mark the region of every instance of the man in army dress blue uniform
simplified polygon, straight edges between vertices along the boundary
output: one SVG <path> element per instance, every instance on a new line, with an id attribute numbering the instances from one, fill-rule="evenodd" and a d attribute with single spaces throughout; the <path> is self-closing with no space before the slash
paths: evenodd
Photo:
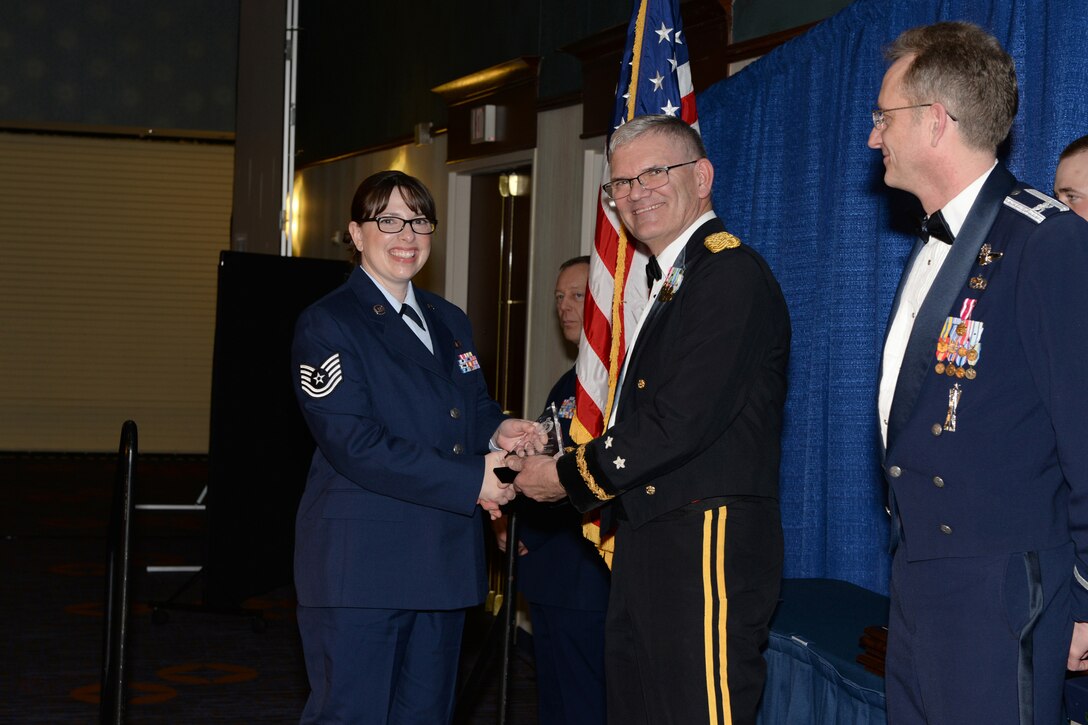
<path id="1" fill-rule="evenodd" d="M 509 464 L 524 469 L 514 483 L 530 497 L 543 501 L 567 497 L 581 512 L 601 507 L 602 530 L 617 524 L 605 637 L 608 720 L 623 725 L 755 723 L 767 667 L 761 654 L 779 592 L 783 551 L 778 499 L 780 440 L 791 327 L 783 295 L 765 260 L 726 230 L 710 204 L 714 172 L 698 134 L 677 116 L 641 116 L 622 125 L 610 139 L 611 181 L 605 186 L 627 231 L 652 252 L 650 301 L 631 339 L 611 427 L 602 435 L 556 460 L 536 455 Z"/>

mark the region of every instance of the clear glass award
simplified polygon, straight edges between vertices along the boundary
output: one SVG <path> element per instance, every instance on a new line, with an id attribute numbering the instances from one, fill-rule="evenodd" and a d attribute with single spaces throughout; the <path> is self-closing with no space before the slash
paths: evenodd
<path id="1" fill-rule="evenodd" d="M 527 447 L 523 452 L 516 452 L 520 447 L 520 442 L 511 455 L 545 455 L 555 457 L 564 452 L 564 443 L 562 430 L 557 409 L 554 403 L 550 403 L 536 420 L 536 424 L 543 435 L 543 448 L 538 451 L 534 447 Z M 512 483 L 517 474 L 510 468 L 504 466 L 493 469 L 502 483 Z"/>
<path id="2" fill-rule="evenodd" d="M 548 405 L 536 422 L 542 428 L 545 435 L 544 450 L 540 454 L 552 456 L 563 453 L 564 445 L 562 430 L 557 409 L 554 402 Z"/>

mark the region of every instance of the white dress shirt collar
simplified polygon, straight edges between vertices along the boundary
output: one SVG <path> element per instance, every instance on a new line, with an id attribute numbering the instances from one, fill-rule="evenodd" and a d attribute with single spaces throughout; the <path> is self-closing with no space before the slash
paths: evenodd
<path id="1" fill-rule="evenodd" d="M 961 228 L 982 187 L 997 164 L 996 158 L 992 166 L 979 177 L 966 187 L 942 208 L 941 212 L 950 230 L 954 236 L 958 236 Z"/>
<path id="2" fill-rule="evenodd" d="M 402 305 L 408 305 L 416 311 L 420 320 L 425 320 L 421 308 L 416 297 L 412 283 L 408 282 L 406 295 L 403 304 L 398 300 L 387 290 L 383 284 L 360 264 L 360 268 L 370 278 L 389 303 L 390 307 L 399 314 L 401 309 Z M 433 346 L 425 322 L 423 327 L 416 325 L 414 321 L 407 317 L 402 317 L 409 328 L 433 354 Z"/>
<path id="3" fill-rule="evenodd" d="M 709 210 L 699 217 L 657 256 L 657 261 L 662 271 L 662 278 L 656 281 L 654 287 L 650 292 L 651 299 L 655 298 L 656 294 L 670 270 L 673 264 L 693 234 L 698 228 L 711 219 L 716 218 L 714 210 Z"/>

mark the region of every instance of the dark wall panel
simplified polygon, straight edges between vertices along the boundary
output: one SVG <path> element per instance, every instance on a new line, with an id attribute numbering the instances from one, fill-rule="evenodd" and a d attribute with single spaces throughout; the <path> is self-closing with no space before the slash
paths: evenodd
<path id="1" fill-rule="evenodd" d="M 733 42 L 741 42 L 821 20 L 841 10 L 850 4 L 851 0 L 777 0 L 771 3 L 764 0 L 735 0 L 733 11 Z"/>
<path id="2" fill-rule="evenodd" d="M 445 104 L 429 89 L 466 75 L 521 56 L 540 56 L 540 98 L 546 100 L 580 90 L 580 63 L 556 49 L 600 30 L 628 22 L 632 0 L 526 0 L 426 3 L 345 3 L 332 0 L 305 0 L 300 7 L 300 27 L 297 132 L 297 163 L 305 164 L 410 137 L 417 122 L 432 122 L 437 129 L 446 127 Z"/>
<path id="3" fill-rule="evenodd" d="M 234 122 L 239 11 L 238 0 L 186 0 L 182 2 L 151 2 L 140 0 L 5 0 L 0 18 L 0 123 L 33 124 L 72 124 L 234 132 Z"/>

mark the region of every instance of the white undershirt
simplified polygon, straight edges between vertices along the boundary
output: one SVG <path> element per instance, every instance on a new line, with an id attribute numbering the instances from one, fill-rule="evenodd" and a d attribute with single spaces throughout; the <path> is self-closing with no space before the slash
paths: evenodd
<path id="1" fill-rule="evenodd" d="M 360 265 L 360 267 L 375 284 L 390 304 L 391 308 L 399 314 L 402 304 L 407 305 L 414 309 L 419 316 L 420 321 L 424 320 L 419 303 L 416 298 L 412 284 L 408 282 L 406 295 L 403 304 L 398 300 L 372 275 L 366 269 Z M 401 316 L 411 330 L 433 355 L 433 348 L 431 338 L 425 327 L 425 322 L 422 327 L 408 316 Z"/>
<path id="2" fill-rule="evenodd" d="M 930 236 L 925 246 L 915 259 L 909 272 L 900 297 L 899 306 L 889 327 L 885 347 L 879 389 L 878 403 L 882 441 L 887 445 L 888 422 L 900 370 L 916 316 L 922 305 L 952 246 Z M 962 226 L 984 183 L 996 165 L 996 160 L 990 168 L 943 207 L 941 211 L 950 230 L 954 236 L 958 235 Z"/>

